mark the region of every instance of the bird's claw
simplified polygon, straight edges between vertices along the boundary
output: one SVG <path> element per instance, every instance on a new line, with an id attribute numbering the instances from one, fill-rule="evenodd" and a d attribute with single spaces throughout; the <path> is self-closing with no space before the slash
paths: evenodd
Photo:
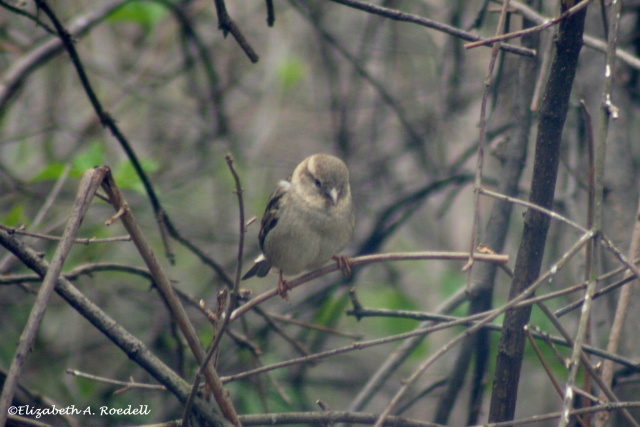
<path id="1" fill-rule="evenodd" d="M 349 278 L 351 275 L 351 268 L 350 261 L 349 257 L 345 256 L 333 256 L 335 257 L 331 257 L 337 262 L 338 267 L 341 271 L 343 275 L 345 278 Z"/>
<path id="2" fill-rule="evenodd" d="M 282 272 L 280 272 L 277 287 L 277 292 L 284 300 L 289 301 L 288 293 L 292 288 L 288 281 L 284 280 L 282 276 Z"/>

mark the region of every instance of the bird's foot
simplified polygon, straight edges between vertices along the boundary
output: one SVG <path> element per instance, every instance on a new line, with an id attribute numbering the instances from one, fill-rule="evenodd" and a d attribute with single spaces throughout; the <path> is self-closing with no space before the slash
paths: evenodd
<path id="1" fill-rule="evenodd" d="M 292 288 L 288 281 L 284 280 L 282 276 L 282 271 L 280 271 L 277 286 L 277 292 L 284 300 L 289 301 L 288 293 Z"/>
<path id="2" fill-rule="evenodd" d="M 342 273 L 345 278 L 349 278 L 351 275 L 351 266 L 349 257 L 345 256 L 333 256 L 332 259 L 333 259 L 337 262 L 338 266 L 338 267 L 342 272 Z"/>

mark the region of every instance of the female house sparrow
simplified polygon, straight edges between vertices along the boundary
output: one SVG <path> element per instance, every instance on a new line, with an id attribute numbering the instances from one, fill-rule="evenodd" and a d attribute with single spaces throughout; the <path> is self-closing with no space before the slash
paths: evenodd
<path id="1" fill-rule="evenodd" d="M 256 261 L 255 265 L 244 275 L 243 280 L 253 276 L 264 277 L 272 266 L 279 269 L 278 293 L 287 300 L 288 283 L 282 279 L 283 274 L 292 275 L 308 270 L 318 268 L 346 246 L 353 233 L 355 222 L 355 212 L 349 184 L 349 173 L 345 164 L 336 157 L 324 154 L 315 154 L 305 159 L 297 166 L 289 179 L 281 182 L 270 198 L 261 221 L 261 228 L 259 234 L 259 244 L 263 253 Z M 336 257 L 344 273 L 349 274 L 348 264 L 344 257 Z"/>

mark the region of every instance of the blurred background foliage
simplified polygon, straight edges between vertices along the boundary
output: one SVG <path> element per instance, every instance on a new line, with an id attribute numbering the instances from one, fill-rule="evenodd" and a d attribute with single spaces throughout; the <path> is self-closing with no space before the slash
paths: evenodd
<path id="1" fill-rule="evenodd" d="M 220 31 L 213 1 L 189 0 L 126 1 L 74 42 L 80 59 L 103 107 L 113 117 L 135 151 L 166 212 L 182 235 L 213 258 L 231 278 L 235 273 L 238 241 L 238 206 L 225 154 L 231 153 L 243 185 L 247 217 L 261 216 L 271 190 L 307 155 L 325 151 L 343 158 L 349 167 L 357 211 L 357 231 L 345 254 L 436 250 L 468 252 L 471 235 L 479 112 L 490 49 L 463 50 L 461 40 L 434 30 L 373 15 L 329 1 L 275 0 L 275 25 L 267 27 L 265 1 L 227 1 L 228 11 L 261 59 L 252 64 L 232 37 Z M 12 227 L 25 226 L 31 232 L 60 235 L 68 216 L 82 171 L 102 164 L 110 166 L 144 232 L 178 289 L 215 310 L 217 293 L 226 286 L 219 274 L 174 240 L 175 263 L 169 263 L 145 189 L 122 148 L 98 120 L 66 52 L 60 51 L 50 57 L 34 58 L 38 48 L 54 37 L 45 26 L 15 12 L 15 7 L 51 26 L 31 1 L 1 1 L 0 6 L 0 82 L 7 80 L 23 61 L 34 61 L 12 94 L 0 98 L 0 224 Z M 415 329 L 418 321 L 389 318 L 365 318 L 359 321 L 345 314 L 348 288 L 354 286 L 365 307 L 429 311 L 467 285 L 460 261 L 402 261 L 359 266 L 348 282 L 334 273 L 292 291 L 290 303 L 277 299 L 261 305 L 264 310 L 344 331 L 347 337 L 280 322 L 280 327 L 311 353 Z M 149 416 L 90 418 L 91 425 L 142 424 L 180 418 L 182 405 L 166 391 L 134 389 L 115 394 L 120 387 L 70 375 L 67 368 L 122 381 L 156 382 L 64 302 L 54 294 L 20 384 L 64 407 L 150 405 Z M 398 344 L 392 343 L 229 383 L 227 387 L 239 413 L 317 410 L 316 399 L 342 411 Z M 146 278 L 122 272 L 106 271 L 81 276 L 74 283 L 90 298 L 190 382 L 197 367 L 164 305 Z M 626 250 L 637 201 L 636 70 L 620 64 L 616 100 L 623 103 L 613 139 L 608 191 L 620 201 L 606 223 L 614 239 Z M 249 338 L 262 351 L 259 357 L 226 336 L 216 364 L 222 376 L 301 355 L 301 351 L 260 317 L 250 312 L 231 329 Z M 503 53 L 494 77 L 488 119 L 484 183 L 491 189 L 500 181 L 501 147 L 510 141 L 518 56 Z M 557 195 L 557 210 L 584 224 L 584 143 L 577 109 L 569 113 Z M 380 0 L 376 4 L 420 15 L 486 36 L 495 32 L 496 14 L 477 20 L 485 2 Z M 0 369 L 8 369 L 39 282 L 0 285 Z M 528 350 L 520 386 L 528 401 L 517 409 L 520 417 L 555 409 L 561 400 L 552 394 L 534 353 Z M 65 264 L 65 271 L 87 263 L 108 262 L 143 265 L 131 241 L 76 245 Z M 432 390 L 403 413 L 407 417 L 431 421 L 441 388 L 436 385 L 448 377 L 454 358 L 446 356 L 423 375 L 407 399 Z M 461 328 L 431 334 L 375 396 L 365 410 L 379 413 L 417 363 L 459 332 Z M 584 48 L 572 104 L 584 97 L 593 113 L 598 107 L 604 54 Z M 103 226 L 112 209 L 96 199 L 81 228 L 81 238 L 125 236 L 123 225 Z M 85 1 L 57 0 L 50 5 L 66 26 L 108 5 Z M 567 226 L 552 224 L 547 266 L 567 249 L 577 234 Z M 611 299 L 598 302 L 593 340 L 603 346 L 612 314 Z M 514 207 L 505 252 L 514 261 L 525 209 Z M 564 270 L 540 293 L 582 281 L 580 260 Z M 638 10 L 626 8 L 622 47 L 635 50 Z M 211 339 L 211 325 L 196 307 L 188 309 L 204 344 Z M 27 272 L 4 248 L 0 252 L 0 275 Z M 244 269 L 258 253 L 256 223 L 247 230 Z M 275 275 L 241 284 L 255 295 L 275 286 Z M 507 301 L 509 278 L 500 272 L 497 279 L 494 306 Z M 25 236 L 25 241 L 49 258 L 57 243 Z M 602 38 L 602 20 L 593 6 L 587 31 Z M 480 241 L 493 201 L 483 197 L 480 207 Z M 448 422 L 461 426 L 467 418 L 463 397 Z M 527 198 L 531 166 L 527 163 L 519 197 Z M 541 14 L 551 17 L 557 2 L 543 1 Z M 547 331 L 550 323 L 534 311 L 532 322 Z M 575 298 L 565 297 L 549 303 L 559 308 Z M 409 197 L 439 181 L 441 185 L 414 198 Z M 567 374 L 557 361 L 552 366 L 559 378 Z M 464 315 L 468 307 L 460 305 L 451 314 Z M 542 35 L 546 46 L 552 38 L 552 29 Z M 568 328 L 574 328 L 577 317 L 567 316 Z M 513 14 L 511 25 L 519 29 L 520 18 Z M 494 350 L 499 335 L 491 335 Z M 276 390 L 278 383 L 289 402 Z"/>

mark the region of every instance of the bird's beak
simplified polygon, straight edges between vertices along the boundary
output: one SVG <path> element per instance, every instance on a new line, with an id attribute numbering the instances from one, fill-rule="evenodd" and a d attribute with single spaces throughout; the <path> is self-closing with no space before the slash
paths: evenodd
<path id="1" fill-rule="evenodd" d="M 328 194 L 334 206 L 337 205 L 340 194 L 336 188 L 331 188 Z"/>

